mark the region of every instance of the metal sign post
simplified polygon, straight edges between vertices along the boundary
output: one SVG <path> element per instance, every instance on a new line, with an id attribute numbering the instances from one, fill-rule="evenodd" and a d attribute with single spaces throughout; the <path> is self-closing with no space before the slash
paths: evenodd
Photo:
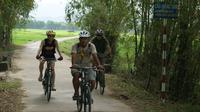
<path id="1" fill-rule="evenodd" d="M 153 16 L 154 18 L 163 19 L 163 30 L 162 34 L 163 32 L 162 41 L 162 65 L 161 82 L 161 97 L 160 95 L 162 103 L 165 103 L 166 101 L 166 95 L 167 97 L 166 91 L 166 87 L 167 77 L 166 79 L 167 71 L 166 67 L 167 65 L 167 50 L 166 52 L 167 48 L 167 29 L 166 27 L 167 23 L 167 19 L 172 19 L 177 18 L 177 5 L 175 4 L 170 4 L 163 2 L 155 2 L 154 5 L 154 11 Z"/>

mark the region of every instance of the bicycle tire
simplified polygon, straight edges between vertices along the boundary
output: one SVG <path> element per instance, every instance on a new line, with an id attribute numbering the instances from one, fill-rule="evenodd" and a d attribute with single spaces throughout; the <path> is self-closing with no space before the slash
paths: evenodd
<path id="1" fill-rule="evenodd" d="M 99 82 L 100 88 L 100 94 L 103 95 L 105 90 L 105 74 L 103 72 L 100 76 Z"/>
<path id="2" fill-rule="evenodd" d="M 96 82 L 95 89 L 97 89 L 99 84 L 99 74 L 97 74 L 96 78 Z"/>
<path id="3" fill-rule="evenodd" d="M 47 82 L 46 84 L 47 80 L 47 68 L 45 71 L 45 74 L 43 78 L 44 80 L 42 82 L 43 87 L 44 91 L 44 95 L 46 96 L 47 92 Z"/>
<path id="4" fill-rule="evenodd" d="M 51 87 L 52 89 L 51 85 L 52 87 L 51 80 L 51 74 L 50 72 L 47 78 L 47 100 L 49 103 L 51 96 Z"/>
<path id="5" fill-rule="evenodd" d="M 80 112 L 82 111 L 83 103 L 83 91 L 81 87 L 79 88 L 81 88 L 80 92 L 81 90 L 80 95 L 80 100 L 79 98 L 76 102 L 77 106 L 77 111 Z"/>
<path id="6" fill-rule="evenodd" d="M 85 91 L 84 96 L 84 112 L 91 112 L 91 103 L 92 105 L 91 100 L 91 96 L 90 87 L 86 87 L 84 93 Z"/>

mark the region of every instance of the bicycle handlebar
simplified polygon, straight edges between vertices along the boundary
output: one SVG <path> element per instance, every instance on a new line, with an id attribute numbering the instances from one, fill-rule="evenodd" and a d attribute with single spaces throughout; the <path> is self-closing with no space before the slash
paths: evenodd
<path id="1" fill-rule="evenodd" d="M 92 69 L 96 71 L 104 71 L 104 69 L 99 69 L 96 67 L 70 67 L 70 69 L 72 69 L 85 70 Z"/>
<path id="2" fill-rule="evenodd" d="M 49 61 L 55 61 L 57 60 L 62 61 L 58 59 L 60 58 L 57 59 L 55 58 L 49 58 L 41 57 L 37 60 Z"/>
<path id="3" fill-rule="evenodd" d="M 69 67 L 72 69 L 98 69 L 95 67 Z"/>

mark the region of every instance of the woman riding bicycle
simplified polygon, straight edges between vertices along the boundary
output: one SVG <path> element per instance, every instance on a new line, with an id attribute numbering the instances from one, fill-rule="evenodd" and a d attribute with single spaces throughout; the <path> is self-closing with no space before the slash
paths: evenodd
<path id="1" fill-rule="evenodd" d="M 38 51 L 36 57 L 36 59 L 40 59 L 41 57 L 48 58 L 52 58 L 56 60 L 55 54 L 57 49 L 59 56 L 58 60 L 62 60 L 63 58 L 60 52 L 57 40 L 55 38 L 54 40 L 56 33 L 51 30 L 46 32 L 47 38 L 41 41 L 41 43 Z M 40 74 L 38 78 L 38 81 L 42 81 L 43 73 L 43 71 L 45 60 L 41 60 L 39 66 L 39 70 Z M 52 79 L 53 87 L 52 85 L 52 89 L 53 91 L 57 90 L 55 88 L 55 69 L 54 71 L 55 65 L 55 61 L 52 61 L 51 64 L 53 70 Z"/>

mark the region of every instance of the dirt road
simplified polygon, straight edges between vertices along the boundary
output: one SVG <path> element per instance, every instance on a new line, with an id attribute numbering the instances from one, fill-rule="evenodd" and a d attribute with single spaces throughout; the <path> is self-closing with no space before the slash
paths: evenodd
<path id="1" fill-rule="evenodd" d="M 52 98 L 50 102 L 47 102 L 46 98 L 44 95 L 43 90 L 41 84 L 37 79 L 39 74 L 38 67 L 39 62 L 35 59 L 35 56 L 40 42 L 34 42 L 36 43 L 28 44 L 25 48 L 18 50 L 16 50 L 15 54 L 15 58 L 14 62 L 16 63 L 18 70 L 16 73 L 12 73 L 11 76 L 19 78 L 22 80 L 22 88 L 26 97 L 23 98 L 23 102 L 25 106 L 23 112 L 76 112 L 76 107 L 75 103 L 72 99 L 73 92 L 72 83 L 72 77 L 70 73 L 70 69 L 69 68 L 71 64 L 70 59 L 69 57 L 65 56 L 63 61 L 58 61 L 57 60 L 55 69 L 56 71 L 56 87 L 57 91 L 53 92 L 52 93 Z M 106 92 L 104 96 L 97 94 L 99 93 L 95 90 L 93 93 L 94 102 L 92 106 L 92 108 L 93 112 L 133 112 L 130 107 L 129 107 L 121 102 L 112 98 Z M 61 40 L 65 40 L 66 38 L 65 39 L 61 39 Z"/>

